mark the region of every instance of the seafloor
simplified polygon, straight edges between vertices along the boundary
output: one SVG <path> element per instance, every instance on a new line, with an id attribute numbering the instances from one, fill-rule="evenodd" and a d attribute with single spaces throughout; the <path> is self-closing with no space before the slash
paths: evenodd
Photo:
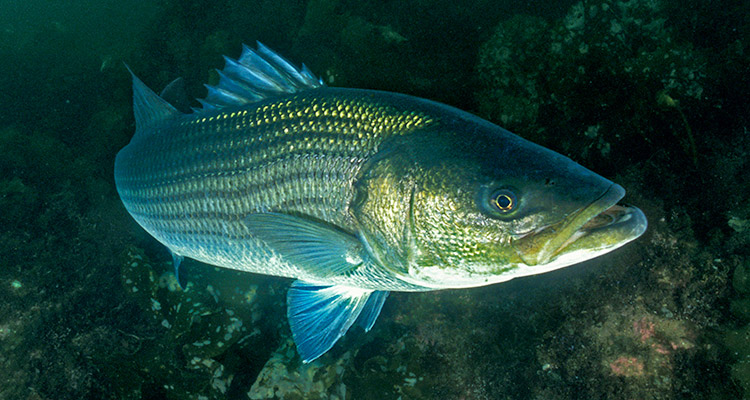
<path id="1" fill-rule="evenodd" d="M 0 237 L 0 399 L 725 399 L 750 398 L 750 133 L 750 48 L 750 2 L 729 0 L 606 0 L 545 2 L 424 0 L 360 2 L 342 0 L 280 1 L 130 1 L 70 2 L 0 0 Z M 627 188 L 626 202 L 641 206 L 651 223 L 644 237 L 604 257 L 556 272 L 477 289 L 391 295 L 373 331 L 352 330 L 330 352 L 311 364 L 301 364 L 291 341 L 285 314 L 285 293 L 290 280 L 235 273 L 187 261 L 188 289 L 181 291 L 172 277 L 169 253 L 137 226 L 124 210 L 113 187 L 113 159 L 134 131 L 127 63 L 152 87 L 162 87 L 178 76 L 185 77 L 191 96 L 203 97 L 202 83 L 215 81 L 222 54 L 237 56 L 241 43 L 258 40 L 318 73 L 331 85 L 396 91 L 441 101 L 483 116 L 525 137 L 564 154 Z"/>

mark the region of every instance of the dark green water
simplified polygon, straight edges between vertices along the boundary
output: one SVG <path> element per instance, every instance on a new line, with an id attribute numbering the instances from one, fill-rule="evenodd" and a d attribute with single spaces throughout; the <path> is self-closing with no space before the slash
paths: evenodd
<path id="1" fill-rule="evenodd" d="M 224 1 L 152 2 L 16 1 L 0 0 L 0 377 L 0 399 L 318 399 L 729 399 L 750 397 L 750 235 L 749 122 L 750 2 L 651 0 L 527 3 L 488 1 Z M 127 63 L 150 87 L 160 88 L 181 75 L 192 98 L 206 96 L 202 84 L 216 81 L 223 54 L 238 57 L 242 43 L 252 44 L 258 39 L 296 63 L 305 63 L 331 86 L 390 90 L 433 99 L 470 111 L 569 157 L 627 188 L 626 201 L 642 208 L 651 222 L 647 234 L 624 248 L 581 265 L 484 288 L 414 294 L 393 292 L 372 332 L 353 329 L 332 350 L 312 364 L 302 365 L 289 339 L 285 300 L 289 280 L 235 273 L 187 261 L 188 291 L 176 290 L 168 253 L 127 215 L 115 193 L 112 170 L 115 153 L 128 142 L 134 130 Z"/>

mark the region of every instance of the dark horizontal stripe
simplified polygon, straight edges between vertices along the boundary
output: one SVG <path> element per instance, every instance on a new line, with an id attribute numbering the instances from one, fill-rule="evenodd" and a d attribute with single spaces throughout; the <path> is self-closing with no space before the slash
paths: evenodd
<path id="1" fill-rule="evenodd" d="M 126 184 L 121 185 L 121 194 L 124 200 L 138 204 L 154 202 L 181 202 L 187 200 L 204 198 L 207 193 L 224 200 L 233 200 L 265 191 L 273 190 L 280 187 L 296 185 L 312 191 L 329 191 L 332 182 L 346 185 L 353 180 L 352 174 L 358 170 L 359 164 L 349 164 L 347 159 L 334 160 L 319 161 L 318 165 L 304 165 L 297 168 L 281 168 L 276 171 L 255 171 L 251 170 L 239 171 L 233 177 L 205 176 L 186 179 L 181 182 L 166 183 L 149 188 L 145 187 L 130 187 Z M 242 179 L 254 175 L 261 179 Z M 337 165 L 344 168 L 328 168 Z"/>
<path id="2" fill-rule="evenodd" d="M 160 223 L 170 223 L 176 221 L 184 221 L 183 224 L 192 226 L 203 224 L 208 221 L 227 222 L 232 222 L 240 220 L 246 216 L 253 213 L 253 209 L 243 213 L 236 213 L 217 211 L 201 211 L 195 210 L 187 213 L 173 214 L 162 214 L 160 215 L 148 212 L 131 211 L 134 216 L 140 219 L 148 221 L 153 224 Z M 325 211 L 336 214 L 343 215 L 342 211 L 332 205 L 334 204 L 323 202 L 316 202 L 317 198 L 302 198 L 297 201 L 304 204 L 295 204 L 289 201 L 280 203 L 263 211 L 266 212 L 284 212 L 294 210 L 314 209 L 318 211 Z M 186 222 L 185 218 L 190 218 L 190 222 Z"/>
<path id="3" fill-rule="evenodd" d="M 133 189 L 121 188 L 120 193 L 123 200 L 131 208 L 139 208 L 164 209 L 170 206 L 183 210 L 204 209 L 208 204 L 207 197 L 227 208 L 244 209 L 260 206 L 266 206 L 270 203 L 277 204 L 290 201 L 298 201 L 312 195 L 321 198 L 326 198 L 330 203 L 332 199 L 347 197 L 357 167 L 343 169 L 312 171 L 286 171 L 282 174 L 274 174 L 263 180 L 238 179 L 231 184 L 223 183 L 208 184 L 204 181 L 193 184 L 185 183 L 180 187 L 170 186 L 174 189 L 170 191 L 165 187 L 158 189 Z"/>
<path id="4" fill-rule="evenodd" d="M 188 204 L 171 203 L 171 211 L 168 206 L 149 205 L 141 207 L 128 207 L 131 213 L 143 219 L 154 221 L 171 221 L 189 219 L 193 223 L 197 220 L 216 218 L 225 221 L 237 220 L 253 212 L 266 211 L 282 212 L 292 210 L 302 211 L 307 214 L 317 215 L 334 213 L 343 215 L 342 211 L 346 210 L 346 200 L 342 197 L 337 201 L 328 197 L 309 196 L 287 199 L 269 204 L 259 204 L 248 207 L 241 205 L 210 210 L 205 210 L 201 207 L 193 207 Z"/>
<path id="5" fill-rule="evenodd" d="M 255 151 L 251 154 L 240 153 L 223 156 L 218 153 L 216 157 L 208 162 L 201 158 L 185 157 L 183 161 L 179 163 L 180 169 L 173 172 L 161 172 L 167 170 L 168 161 L 161 165 L 144 160 L 131 166 L 131 173 L 122 177 L 121 184 L 126 186 L 145 185 L 158 185 L 165 181 L 169 181 L 173 184 L 177 184 L 183 181 L 220 176 L 235 175 L 239 173 L 249 173 L 263 170 L 265 167 L 300 161 L 322 164 L 329 159 L 352 160 L 367 158 L 373 149 L 359 149 L 362 151 L 353 151 L 343 152 L 338 149 L 320 148 L 297 148 L 288 152 L 289 144 L 283 144 L 275 148 L 267 150 L 268 155 L 262 156 L 260 152 Z"/>
<path id="6" fill-rule="evenodd" d="M 188 174 L 205 169 L 205 160 L 210 157 L 211 161 L 232 162 L 240 153 L 246 161 L 251 158 L 261 163 L 266 160 L 257 156 L 274 148 L 286 148 L 291 144 L 312 145 L 308 150 L 326 151 L 332 148 L 344 149 L 348 152 L 375 148 L 377 141 L 394 132 L 404 133 L 430 122 L 419 115 L 380 109 L 376 106 L 354 102 L 308 98 L 289 100 L 291 105 L 295 101 L 309 102 L 291 110 L 277 111 L 294 115 L 287 119 L 262 114 L 275 107 L 272 103 L 255 112 L 239 111 L 235 117 L 214 117 L 212 121 L 201 118 L 173 128 L 175 132 L 162 136 L 145 148 L 146 152 L 155 153 L 153 167 L 164 173 L 157 175 L 167 178 L 181 173 L 169 167 L 177 163 Z M 131 164 L 133 174 L 142 171 L 145 160 Z M 333 107 L 335 103 L 337 117 L 327 116 L 324 109 Z M 170 148 L 169 154 L 159 154 L 153 150 L 161 147 Z M 331 102 L 328 106 L 319 104 L 320 110 L 313 112 L 317 103 Z M 216 158 L 227 154 L 229 158 Z M 382 138 L 374 140 L 377 135 Z M 171 157 L 174 161 L 168 162 Z M 358 111 L 345 111 L 349 109 Z"/>
<path id="7" fill-rule="evenodd" d="M 157 218 L 150 214 L 142 214 L 137 212 L 133 212 L 134 217 L 142 221 L 146 226 L 157 229 L 160 235 L 165 236 L 170 236 L 199 235 L 208 236 L 217 235 L 223 237 L 240 239 L 249 237 L 249 234 L 245 234 L 243 226 L 239 221 L 246 215 L 239 215 L 216 212 L 198 212 L 185 216 L 174 216 L 171 218 Z M 327 207 L 328 214 L 333 214 L 344 219 L 338 210 L 333 208 Z M 292 208 L 283 205 L 277 209 L 268 210 L 277 212 L 283 210 L 288 210 Z"/>

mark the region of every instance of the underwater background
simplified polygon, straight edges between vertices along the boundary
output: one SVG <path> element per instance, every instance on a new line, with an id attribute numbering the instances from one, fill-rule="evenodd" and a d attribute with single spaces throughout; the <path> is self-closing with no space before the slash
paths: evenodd
<path id="1" fill-rule="evenodd" d="M 396 0 L 371 2 L 339 0 L 283 1 L 175 0 L 153 1 L 0 0 L 0 399 L 750 399 L 750 100 L 750 2 L 731 0 L 571 0 L 550 2 Z M 204 83 L 216 83 L 224 54 L 236 58 L 243 42 L 252 45 L 257 39 L 298 65 L 304 62 L 329 85 L 395 91 L 440 101 L 473 113 L 569 157 L 627 188 L 626 201 L 642 208 L 651 223 L 643 237 L 611 254 L 562 270 L 477 289 L 392 294 L 372 332 L 353 329 L 332 350 L 311 364 L 302 364 L 292 344 L 286 316 L 285 293 L 292 280 L 222 270 L 186 259 L 188 289 L 180 290 L 174 278 L 169 253 L 132 220 L 118 199 L 113 180 L 114 156 L 134 134 L 131 85 L 125 62 L 150 86 L 159 89 L 181 75 L 192 98 L 205 96 Z"/>

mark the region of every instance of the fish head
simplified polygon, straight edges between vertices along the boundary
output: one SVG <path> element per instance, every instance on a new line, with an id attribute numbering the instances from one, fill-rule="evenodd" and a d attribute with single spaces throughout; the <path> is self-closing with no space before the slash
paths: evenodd
<path id="1" fill-rule="evenodd" d="M 546 272 L 593 258 L 613 250 L 638 237 L 646 230 L 646 217 L 638 208 L 617 204 L 626 193 L 622 187 L 555 152 L 525 140 L 485 121 L 468 129 L 440 129 L 401 139 L 368 166 L 358 184 L 358 195 L 352 209 L 360 225 L 360 234 L 377 260 L 394 270 L 411 283 L 434 288 L 473 287 L 505 281 L 516 277 Z"/>

